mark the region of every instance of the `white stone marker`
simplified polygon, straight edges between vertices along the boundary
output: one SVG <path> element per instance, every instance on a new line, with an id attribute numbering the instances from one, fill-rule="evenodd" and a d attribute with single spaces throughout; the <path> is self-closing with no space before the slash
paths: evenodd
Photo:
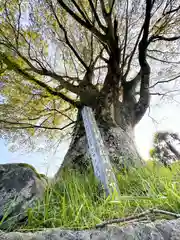
<path id="1" fill-rule="evenodd" d="M 104 144 L 94 116 L 94 114 L 91 108 L 86 106 L 84 106 L 81 112 L 85 128 L 90 153 L 92 160 L 95 175 L 100 181 L 104 187 L 105 191 L 107 195 L 111 195 L 115 194 L 116 199 L 120 194 L 115 175 L 113 171 L 107 151 Z"/>

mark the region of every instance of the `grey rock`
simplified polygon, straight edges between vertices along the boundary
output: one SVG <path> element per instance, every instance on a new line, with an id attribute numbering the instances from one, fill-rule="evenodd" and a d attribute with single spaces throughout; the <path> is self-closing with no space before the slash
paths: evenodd
<path id="1" fill-rule="evenodd" d="M 38 174 L 35 169 L 31 166 L 27 164 L 19 163 L 15 163 L 13 164 L 6 164 L 0 165 L 0 229 L 5 230 L 13 230 L 13 227 L 19 223 L 24 221 L 26 219 L 26 215 L 27 209 L 34 206 L 36 200 L 41 198 L 45 192 L 46 182 L 45 178 Z"/>
<path id="2" fill-rule="evenodd" d="M 81 231 L 64 230 L 56 228 L 54 229 L 48 229 L 40 232 L 30 233 L 22 233 L 14 232 L 8 233 L 0 232 L 0 239 L 3 240 L 180 240 L 180 218 L 175 220 L 165 221 L 159 221 L 152 223 L 147 224 L 143 223 L 130 224 L 123 227 L 113 226 L 108 226 L 104 228 L 100 229 L 85 230 Z"/>

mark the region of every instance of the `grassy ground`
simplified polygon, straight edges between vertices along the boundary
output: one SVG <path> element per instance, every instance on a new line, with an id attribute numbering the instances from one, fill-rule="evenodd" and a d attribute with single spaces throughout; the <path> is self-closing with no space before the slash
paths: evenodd
<path id="1" fill-rule="evenodd" d="M 116 201 L 99 194 L 98 185 L 92 172 L 85 176 L 75 173 L 68 173 L 64 180 L 53 186 L 49 186 L 46 191 L 43 201 L 37 203 L 36 208 L 28 210 L 28 225 L 23 228 L 28 229 L 34 229 L 48 227 L 58 227 L 76 229 L 90 228 L 107 219 L 118 218 L 136 214 L 150 208 L 155 208 L 180 213 L 180 164 L 177 163 L 172 166 L 172 171 L 164 167 L 150 163 L 145 167 L 137 170 L 133 170 L 126 174 L 119 174 L 117 177 L 121 194 L 120 200 Z"/>

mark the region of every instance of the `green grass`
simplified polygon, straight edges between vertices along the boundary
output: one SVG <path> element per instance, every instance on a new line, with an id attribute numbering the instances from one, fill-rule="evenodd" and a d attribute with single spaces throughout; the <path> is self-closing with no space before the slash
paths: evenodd
<path id="1" fill-rule="evenodd" d="M 128 173 L 118 174 L 117 177 L 121 194 L 120 200 L 116 201 L 110 198 L 106 198 L 104 194 L 100 194 L 98 183 L 94 176 L 93 171 L 85 176 L 74 172 L 65 174 L 64 180 L 60 181 L 54 185 L 48 186 L 43 201 L 38 202 L 35 208 L 28 210 L 28 225 L 23 227 L 25 229 L 33 229 L 57 227 L 65 228 L 78 229 L 90 228 L 103 221 L 109 219 L 123 217 L 136 214 L 150 208 L 157 208 L 162 210 L 166 210 L 178 213 L 180 212 L 180 163 L 177 163 L 172 166 L 172 171 L 164 167 L 158 165 L 154 165 L 151 161 L 147 166 L 137 170 L 132 170 Z"/>

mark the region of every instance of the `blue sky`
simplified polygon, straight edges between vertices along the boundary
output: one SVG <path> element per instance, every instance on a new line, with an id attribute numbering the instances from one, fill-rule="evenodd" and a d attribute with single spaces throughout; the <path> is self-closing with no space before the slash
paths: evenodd
<path id="1" fill-rule="evenodd" d="M 0 138 L 0 154 L 1 152 L 0 159 L 0 164 L 12 163 L 19 162 L 24 162 L 30 164 L 34 166 L 38 172 L 46 174 L 51 177 L 53 176 L 58 169 L 68 148 L 68 143 L 66 142 L 61 144 L 59 149 L 55 154 L 54 151 L 46 153 L 38 153 L 36 152 L 28 154 L 23 153 L 19 152 L 13 152 L 8 151 L 8 147 L 6 146 L 4 141 Z"/>

